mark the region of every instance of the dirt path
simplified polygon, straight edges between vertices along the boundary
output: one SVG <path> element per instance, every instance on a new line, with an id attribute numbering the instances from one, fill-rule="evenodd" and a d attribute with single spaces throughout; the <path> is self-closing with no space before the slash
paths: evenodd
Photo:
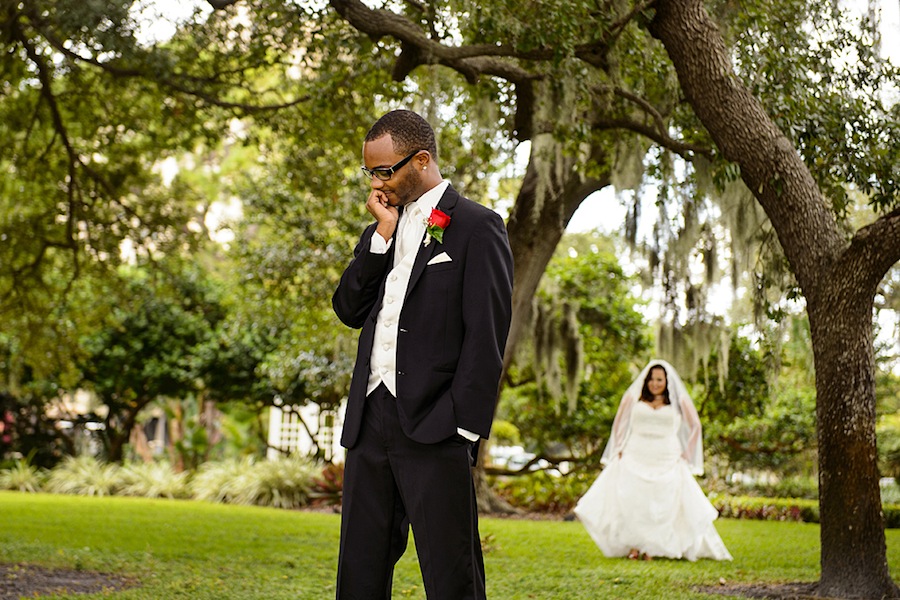
<path id="1" fill-rule="evenodd" d="M 16 564 L 10 565 L 0 564 L 0 600 L 17 600 L 21 597 L 36 598 L 47 595 L 60 594 L 89 593 L 118 590 L 135 585 L 125 577 L 94 572 L 59 569 L 50 569 L 38 566 Z"/>

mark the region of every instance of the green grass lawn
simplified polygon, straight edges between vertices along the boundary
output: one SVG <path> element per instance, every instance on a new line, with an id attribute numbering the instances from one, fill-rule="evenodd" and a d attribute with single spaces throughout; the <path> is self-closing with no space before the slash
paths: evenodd
<path id="1" fill-rule="evenodd" d="M 202 503 L 115 497 L 100 498 L 0 492 L 0 563 L 20 563 L 113 573 L 134 579 L 139 586 L 114 593 L 63 597 L 77 598 L 229 600 L 333 599 L 340 519 L 338 515 Z M 679 599 L 712 597 L 691 590 L 693 585 L 714 585 L 722 578 L 728 582 L 815 581 L 818 577 L 819 550 L 818 525 L 719 519 L 717 528 L 735 558 L 734 562 L 656 560 L 648 562 L 604 558 L 578 522 L 482 519 L 481 534 L 487 538 L 486 568 L 490 599 Z M 411 547 L 395 572 L 394 598 L 425 598 L 415 554 Z M 888 530 L 888 556 L 892 574 L 900 574 L 900 530 Z"/>

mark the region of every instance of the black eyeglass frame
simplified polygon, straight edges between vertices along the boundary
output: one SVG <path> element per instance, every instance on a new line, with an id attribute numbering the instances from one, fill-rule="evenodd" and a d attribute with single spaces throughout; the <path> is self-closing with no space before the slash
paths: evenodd
<path id="1" fill-rule="evenodd" d="M 361 169 L 370 179 L 377 178 L 382 181 L 389 181 L 394 173 L 396 172 L 406 164 L 422 150 L 417 150 L 390 167 L 377 167 L 373 169 L 369 169 L 363 165 Z"/>

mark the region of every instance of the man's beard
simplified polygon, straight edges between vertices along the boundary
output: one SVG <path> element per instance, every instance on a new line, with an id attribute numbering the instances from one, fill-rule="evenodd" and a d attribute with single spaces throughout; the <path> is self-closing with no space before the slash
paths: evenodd
<path id="1" fill-rule="evenodd" d="M 393 190 L 394 194 L 398 199 L 398 206 L 405 206 L 410 203 L 417 200 L 421 195 L 421 174 L 410 166 L 411 171 L 403 181 Z"/>

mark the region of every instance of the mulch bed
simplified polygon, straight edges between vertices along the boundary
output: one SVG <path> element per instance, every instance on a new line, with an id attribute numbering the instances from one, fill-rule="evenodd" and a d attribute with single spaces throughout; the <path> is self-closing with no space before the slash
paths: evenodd
<path id="1" fill-rule="evenodd" d="M 818 586 L 817 582 L 807 583 L 759 584 L 724 584 L 716 586 L 696 586 L 692 589 L 701 592 L 735 598 L 747 598 L 777 600 L 825 600 L 816 595 Z"/>
<path id="2" fill-rule="evenodd" d="M 91 593 L 120 590 L 136 584 L 121 576 L 88 571 L 61 569 L 51 569 L 38 566 L 18 564 L 0 564 L 0 600 L 17 600 L 21 597 L 38 598 L 45 596 L 65 594 Z"/>

